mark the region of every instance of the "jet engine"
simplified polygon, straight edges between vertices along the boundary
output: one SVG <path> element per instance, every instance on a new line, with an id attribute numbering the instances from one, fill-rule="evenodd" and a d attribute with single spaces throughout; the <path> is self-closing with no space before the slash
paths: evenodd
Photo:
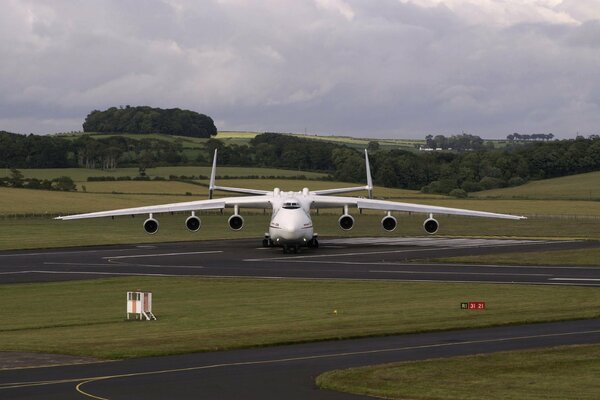
<path id="1" fill-rule="evenodd" d="M 196 232 L 200 229 L 201 225 L 201 221 L 200 218 L 194 215 L 191 215 L 186 219 L 185 224 L 187 229 L 192 232 Z"/>
<path id="2" fill-rule="evenodd" d="M 147 219 L 146 219 L 143 224 L 144 230 L 149 234 L 154 234 L 158 231 L 159 227 L 159 224 L 158 220 L 157 220 L 152 217 L 151 217 Z"/>
<path id="3" fill-rule="evenodd" d="M 425 231 L 430 234 L 434 234 L 438 231 L 439 227 L 439 224 L 437 220 L 430 216 L 429 218 L 424 221 L 423 226 Z"/>
<path id="4" fill-rule="evenodd" d="M 395 230 L 397 226 L 397 222 L 396 218 L 390 215 L 386 215 L 381 221 L 381 224 L 384 230 L 391 232 Z"/>
<path id="5" fill-rule="evenodd" d="M 354 223 L 354 219 L 351 215 L 347 214 L 343 214 L 339 219 L 338 222 L 341 229 L 346 230 L 351 230 L 353 227 Z"/>
<path id="6" fill-rule="evenodd" d="M 232 230 L 233 230 L 237 231 L 242 229 L 244 224 L 244 220 L 240 215 L 236 214 L 229 216 L 228 222 L 229 226 Z"/>

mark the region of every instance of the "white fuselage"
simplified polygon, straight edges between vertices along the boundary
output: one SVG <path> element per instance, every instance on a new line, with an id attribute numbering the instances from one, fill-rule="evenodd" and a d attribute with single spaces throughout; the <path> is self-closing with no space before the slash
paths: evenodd
<path id="1" fill-rule="evenodd" d="M 269 226 L 269 235 L 274 245 L 286 245 L 299 246 L 306 245 L 314 236 L 313 224 L 310 215 L 310 196 L 307 188 L 300 192 L 281 192 L 275 188 L 273 199 L 273 212 Z"/>

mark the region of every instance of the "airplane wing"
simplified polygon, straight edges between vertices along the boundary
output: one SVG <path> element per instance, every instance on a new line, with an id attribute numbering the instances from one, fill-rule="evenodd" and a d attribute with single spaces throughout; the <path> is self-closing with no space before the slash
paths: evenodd
<path id="1" fill-rule="evenodd" d="M 496 213 L 463 209 L 433 206 L 409 203 L 398 202 L 370 199 L 346 197 L 325 196 L 313 195 L 312 208 L 335 208 L 347 206 L 350 207 L 356 207 L 360 209 L 369 209 L 387 211 L 396 211 L 420 213 L 431 214 L 446 214 L 466 216 L 509 219 L 519 220 L 527 217 Z"/>
<path id="2" fill-rule="evenodd" d="M 216 199 L 192 201 L 150 206 L 139 207 L 97 212 L 57 217 L 54 219 L 63 220 L 68 220 L 107 217 L 146 214 L 153 214 L 175 212 L 209 210 L 214 210 L 226 208 L 231 208 L 237 206 L 247 208 L 271 208 L 271 196 L 261 195 L 259 196 L 235 197 Z"/>

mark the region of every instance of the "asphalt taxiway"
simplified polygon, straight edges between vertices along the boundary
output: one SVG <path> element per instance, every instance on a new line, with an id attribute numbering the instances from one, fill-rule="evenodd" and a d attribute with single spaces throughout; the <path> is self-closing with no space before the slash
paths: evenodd
<path id="1" fill-rule="evenodd" d="M 238 240 L 166 243 L 147 245 L 125 245 L 47 250 L 0 252 L 0 283 L 32 282 L 83 279 L 122 275 L 292 278 L 377 279 L 387 279 L 411 281 L 478 282 L 503 283 L 600 285 L 600 268 L 593 267 L 448 264 L 430 263 L 428 259 L 458 255 L 470 255 L 509 252 L 520 252 L 599 247 L 600 243 L 595 241 L 564 241 L 495 239 L 398 237 L 394 238 L 342 238 L 322 239 L 319 249 L 305 249 L 297 254 L 283 254 L 280 248 L 259 248 L 259 240 Z"/>
<path id="2" fill-rule="evenodd" d="M 61 366 L 0 370 L 0 398 L 21 399 L 129 399 L 133 398 L 156 399 L 170 398 L 219 399 L 353 399 L 362 397 L 317 389 L 314 382 L 316 375 L 328 370 L 373 364 L 569 344 L 600 343 L 600 319 L 551 323 L 322 342 L 252 349 Z M 600 267 L 463 265 L 429 263 L 427 259 L 457 255 L 520 252 L 598 247 L 600 243 L 591 241 L 562 241 L 439 238 L 342 238 L 322 239 L 320 249 L 307 249 L 297 254 L 282 254 L 280 249 L 258 247 L 257 240 L 239 240 L 106 246 L 83 248 L 0 252 L 0 284 L 81 279 L 132 275 L 155 276 L 202 276 L 317 279 L 322 278 L 349 279 L 389 279 L 409 281 L 435 281 L 600 286 Z"/>
<path id="3" fill-rule="evenodd" d="M 600 343 L 600 319 L 565 322 L 490 328 L 324 342 L 241 350 L 138 359 L 81 365 L 1 371 L 0 376 L 0 398 L 13 399 L 160 399 L 172 398 L 185 399 L 356 399 L 363 397 L 317 389 L 314 380 L 322 372 L 335 369 L 382 363 L 415 360 L 569 344 Z"/>

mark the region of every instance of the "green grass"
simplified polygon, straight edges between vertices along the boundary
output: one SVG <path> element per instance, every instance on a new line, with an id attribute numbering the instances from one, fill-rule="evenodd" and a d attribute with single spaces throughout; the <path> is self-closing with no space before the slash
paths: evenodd
<path id="1" fill-rule="evenodd" d="M 115 178 L 125 176 L 135 177 L 139 175 L 138 168 L 118 168 L 115 170 L 106 170 L 79 168 L 50 168 L 46 169 L 20 169 L 25 178 L 50 179 L 56 178 L 62 176 L 69 176 L 75 181 L 86 181 L 88 177 L 111 176 Z M 304 176 L 308 178 L 321 178 L 327 176 L 327 174 L 321 173 L 269 168 L 227 167 L 217 167 L 217 175 L 222 177 L 227 176 L 234 176 L 238 177 L 251 176 L 280 176 L 291 177 Z M 167 178 L 171 175 L 180 176 L 210 176 L 211 167 L 207 166 L 175 166 L 173 167 L 165 167 L 147 168 L 146 173 L 149 177 L 153 177 L 157 176 Z M 4 175 L 9 176 L 10 171 L 4 170 Z"/>
<path id="2" fill-rule="evenodd" d="M 136 357 L 341 338 L 463 328 L 576 318 L 592 318 L 600 315 L 600 299 L 594 288 L 461 284 L 449 284 L 312 280 L 227 279 L 143 277 L 129 277 L 86 281 L 0 285 L 0 296 L 2 323 L 0 330 L 0 351 L 36 351 L 113 358 Z M 159 320 L 151 322 L 124 322 L 125 291 L 138 289 L 153 292 L 154 311 Z M 488 309 L 484 312 L 474 313 L 460 310 L 459 302 L 472 299 L 487 301 Z"/>
<path id="3" fill-rule="evenodd" d="M 600 249 L 597 248 L 587 249 L 536 252 L 493 254 L 489 255 L 475 256 L 450 257 L 433 259 L 433 262 L 491 264 L 520 265 L 560 265 L 583 266 L 600 266 Z"/>
<path id="4" fill-rule="evenodd" d="M 548 199 L 567 199 L 590 200 L 600 200 L 600 172 L 593 172 L 589 173 L 568 176 L 557 178 L 534 181 L 529 182 L 521 186 L 483 191 L 469 194 L 470 196 L 484 198 L 502 198 L 506 199 L 515 198 Z"/>
<path id="5" fill-rule="evenodd" d="M 490 400 L 528 400 L 565 399 L 596 400 L 600 391 L 600 345 L 593 345 L 565 346 L 538 350 L 516 351 L 413 362 L 399 363 L 327 372 L 317 377 L 317 384 L 324 388 L 390 399 L 433 400 L 478 400 L 484 398 Z"/>
<path id="6" fill-rule="evenodd" d="M 246 224 L 241 231 L 235 232 L 228 228 L 227 219 L 233 210 L 225 210 L 224 215 L 214 212 L 198 213 L 202 220 L 202 227 L 198 233 L 190 233 L 183 227 L 187 214 L 170 214 L 154 215 L 160 222 L 160 231 L 154 235 L 146 235 L 142 228 L 142 224 L 146 216 L 108 218 L 68 221 L 56 221 L 48 217 L 24 218 L 5 217 L 0 219 L 2 230 L 0 238 L 0 250 L 34 248 L 68 247 L 72 246 L 135 243 L 147 243 L 171 241 L 187 241 L 217 239 L 255 238 L 258 244 L 268 226 L 270 214 L 254 213 L 241 209 Z M 579 221 L 570 225 L 559 219 L 535 219 L 523 221 L 497 220 L 447 216 L 439 216 L 441 226 L 438 236 L 534 238 L 557 239 L 571 238 L 588 239 L 600 239 L 600 224 L 594 220 Z M 385 232 L 379 223 L 384 213 L 359 214 L 353 211 L 356 220 L 355 227 L 350 231 L 343 231 L 338 227 L 339 210 L 332 210 L 327 214 L 313 215 L 315 230 L 322 238 L 330 236 L 349 237 L 380 236 L 384 237 L 425 236 L 422 226 L 425 215 L 399 216 L 397 230 L 391 233 Z M 154 196 L 138 196 L 144 200 Z M 94 199 L 103 196 L 88 194 Z M 176 199 L 178 196 L 168 196 L 168 200 Z M 105 205 L 97 210 L 109 208 Z"/>
<path id="7" fill-rule="evenodd" d="M 153 194 L 186 195 L 187 192 L 192 193 L 195 200 L 199 197 L 206 198 L 208 191 L 207 187 L 201 186 L 191 183 L 174 181 L 106 181 L 104 182 L 76 182 L 78 191 L 83 191 L 84 185 L 87 193 L 112 193 Z"/>

